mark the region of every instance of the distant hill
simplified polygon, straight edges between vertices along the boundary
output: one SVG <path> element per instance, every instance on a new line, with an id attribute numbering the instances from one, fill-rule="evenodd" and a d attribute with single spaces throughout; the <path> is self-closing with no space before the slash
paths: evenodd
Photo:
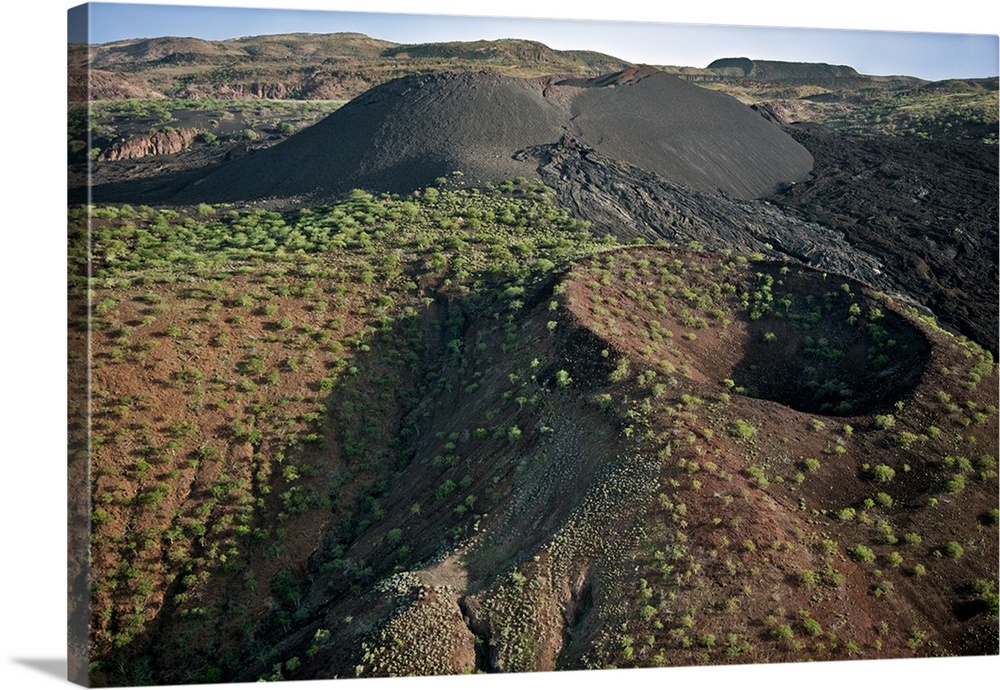
<path id="1" fill-rule="evenodd" d="M 811 80 L 837 78 L 860 78 L 861 76 L 854 68 L 842 65 L 831 65 L 823 63 L 812 63 L 754 60 L 747 58 L 723 58 L 714 61 L 708 65 L 708 69 L 718 71 L 729 76 L 774 80 L 797 79 L 807 79 Z"/>
<path id="2" fill-rule="evenodd" d="M 87 68 L 115 75 L 128 84 L 128 92 L 142 92 L 157 97 L 204 98 L 236 98 L 257 97 L 324 100 L 350 99 L 371 87 L 407 74 L 488 69 L 515 76 L 536 76 L 555 73 L 596 74 L 618 71 L 633 66 L 627 61 L 592 51 L 557 51 L 535 41 L 508 39 L 503 40 L 404 45 L 352 33 L 316 34 L 300 33 L 249 37 L 219 41 L 172 37 L 128 40 L 90 46 L 89 61 L 85 46 L 70 46 L 71 101 L 82 100 L 87 93 L 79 87 Z M 105 79 L 91 85 L 94 100 L 121 98 L 126 88 Z"/>
<path id="3" fill-rule="evenodd" d="M 832 88 L 842 88 L 854 89 L 866 87 L 883 88 L 914 88 L 929 82 L 918 78 L 907 76 L 878 76 L 861 74 L 855 68 L 845 65 L 834 65 L 823 63 L 793 62 L 766 60 L 754 60 L 744 57 L 718 59 L 708 65 L 706 71 L 726 80 L 745 80 L 775 84 L 807 84 Z"/>
<path id="4" fill-rule="evenodd" d="M 520 65 L 525 66 L 544 65 L 563 72 L 600 72 L 618 71 L 631 64 L 617 58 L 591 51 L 559 51 L 535 41 L 512 39 L 402 45 L 382 50 L 382 57 L 405 58 L 411 60 L 445 60 L 462 61 L 500 66 Z"/>
<path id="5" fill-rule="evenodd" d="M 148 39 L 131 39 L 92 46 L 91 66 L 101 69 L 123 67 L 131 71 L 145 71 L 168 64 L 225 65 L 236 59 L 250 63 L 341 59 L 377 60 L 382 52 L 396 44 L 355 33 L 315 34 L 294 34 L 245 37 L 220 41 L 211 41 L 194 38 L 164 37 Z"/>
<path id="6" fill-rule="evenodd" d="M 927 83 L 918 88 L 918 93 L 949 93 L 994 92 L 998 90 L 998 77 L 989 77 L 991 78 L 969 79 L 950 79 Z"/>

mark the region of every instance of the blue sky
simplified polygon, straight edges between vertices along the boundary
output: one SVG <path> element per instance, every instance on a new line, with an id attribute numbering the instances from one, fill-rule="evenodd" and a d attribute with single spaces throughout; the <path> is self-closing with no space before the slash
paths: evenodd
<path id="1" fill-rule="evenodd" d="M 904 74 L 930 79 L 995 76 L 1000 72 L 994 10 L 977 9 L 954 34 L 946 18 L 927 17 L 922 24 L 913 24 L 913 16 L 882 18 L 875 12 L 842 13 L 835 19 L 791 12 L 772 18 L 758 6 L 751 16 L 759 26 L 736 25 L 746 20 L 737 3 L 713 2 L 711 15 L 693 15 L 673 10 L 652 15 L 630 9 L 629 20 L 613 20 L 584 8 L 560 7 L 560 3 L 503 3 L 513 18 L 469 16 L 468 3 L 421 2 L 421 14 L 414 14 L 410 4 L 372 1 L 359 3 L 312 0 L 284 3 L 296 9 L 271 9 L 279 3 L 216 3 L 212 6 L 99 3 L 91 4 L 90 41 L 94 43 L 169 35 L 217 39 L 272 33 L 354 31 L 401 43 L 517 37 L 538 40 L 553 48 L 598 50 L 637 63 L 704 66 L 718 57 L 745 56 L 753 58 L 847 64 L 866 74 Z M 793 25 L 819 28 L 790 28 L 773 24 L 776 19 Z M 950 8 L 962 15 L 962 2 L 952 2 Z M 667 17 L 680 16 L 684 23 L 667 23 Z M 71 34 L 71 41 L 87 40 L 81 33 Z M 844 1 L 836 6 L 846 11 L 852 4 Z M 357 12 L 358 7 L 387 12 Z M 632 17 L 657 21 L 631 21 Z"/>

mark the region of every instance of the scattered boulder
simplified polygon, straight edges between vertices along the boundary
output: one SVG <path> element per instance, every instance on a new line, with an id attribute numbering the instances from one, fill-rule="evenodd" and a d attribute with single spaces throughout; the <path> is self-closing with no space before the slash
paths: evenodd
<path id="1" fill-rule="evenodd" d="M 162 130 L 146 135 L 131 138 L 122 142 L 116 142 L 102 154 L 101 159 L 109 161 L 124 160 L 177 153 L 193 145 L 199 133 L 198 130 L 187 128 Z"/>

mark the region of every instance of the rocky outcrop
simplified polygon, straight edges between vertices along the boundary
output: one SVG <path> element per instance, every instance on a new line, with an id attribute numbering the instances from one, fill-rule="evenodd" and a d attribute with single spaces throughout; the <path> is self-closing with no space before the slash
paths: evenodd
<path id="1" fill-rule="evenodd" d="M 288 82 L 251 82 L 235 84 L 198 84 L 180 90 L 177 95 L 182 98 L 256 99 L 283 99 L 297 98 L 302 86 L 297 80 Z"/>
<path id="2" fill-rule="evenodd" d="M 90 100 L 108 100 L 166 98 L 163 94 L 151 88 L 142 77 L 134 75 L 125 75 L 99 70 L 88 70 L 82 69 L 69 69 L 67 75 L 68 99 L 69 103 L 84 103 Z"/>
<path id="3" fill-rule="evenodd" d="M 151 134 L 132 138 L 125 141 L 114 143 L 100 158 L 108 161 L 125 160 L 177 153 L 191 147 L 199 133 L 196 129 L 182 128 L 180 129 L 170 129 L 158 131 Z"/>

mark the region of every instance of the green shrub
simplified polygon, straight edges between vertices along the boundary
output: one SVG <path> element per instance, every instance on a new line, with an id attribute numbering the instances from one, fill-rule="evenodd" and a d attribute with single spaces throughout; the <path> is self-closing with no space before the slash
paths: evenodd
<path id="1" fill-rule="evenodd" d="M 774 631 L 774 635 L 779 639 L 785 640 L 794 638 L 794 632 L 789 624 L 780 624 Z"/>
<path id="2" fill-rule="evenodd" d="M 996 581 L 984 579 L 977 579 L 973 586 L 973 588 L 980 602 L 986 607 L 987 615 L 995 620 L 998 615 L 998 608 L 1000 608 L 1000 596 L 998 596 L 997 585 Z"/>
<path id="3" fill-rule="evenodd" d="M 609 376 L 610 382 L 619 383 L 627 379 L 629 375 L 629 364 L 627 359 L 622 358 L 617 361 L 616 367 Z"/>
<path id="4" fill-rule="evenodd" d="M 746 469 L 746 473 L 752 478 L 757 486 L 762 489 L 769 487 L 769 481 L 762 468 L 756 465 L 752 465 Z"/>
<path id="5" fill-rule="evenodd" d="M 869 563 L 874 561 L 876 557 L 875 553 L 871 549 L 864 545 L 859 544 L 847 550 L 850 556 L 855 562 Z"/>
<path id="6" fill-rule="evenodd" d="M 821 624 L 813 618 L 806 616 L 802 621 L 804 629 L 809 636 L 817 637 L 823 634 L 823 629 Z"/>
<path id="7" fill-rule="evenodd" d="M 891 496 L 883 492 L 878 492 L 875 498 L 875 501 L 879 506 L 887 508 L 892 506 L 894 502 Z"/>
<path id="8" fill-rule="evenodd" d="M 113 519 L 111 514 L 102 508 L 98 508 L 93 511 L 91 518 L 92 523 L 95 527 L 99 527 L 108 523 Z"/>
<path id="9" fill-rule="evenodd" d="M 298 579 L 293 573 L 288 570 L 281 570 L 276 573 L 271 583 L 271 593 L 278 602 L 283 605 L 297 605 L 302 596 L 302 590 Z"/>
<path id="10" fill-rule="evenodd" d="M 726 428 L 728 433 L 735 438 L 743 440 L 750 440 L 756 435 L 756 429 L 746 421 L 741 419 L 737 419 L 729 423 Z"/>
<path id="11" fill-rule="evenodd" d="M 883 484 L 892 481 L 895 476 L 895 470 L 889 466 L 884 464 L 880 464 L 875 466 L 872 472 L 873 479 L 878 483 Z"/>
<path id="12" fill-rule="evenodd" d="M 185 368 L 179 371 L 173 373 L 171 377 L 176 381 L 180 383 L 193 383 L 199 381 L 203 378 L 203 374 L 198 370 L 192 367 L 193 368 Z"/>
<path id="13" fill-rule="evenodd" d="M 946 481 L 945 486 L 946 491 L 950 494 L 956 494 L 961 492 L 965 487 L 966 483 L 965 476 L 960 473 L 956 473 Z"/>
<path id="14" fill-rule="evenodd" d="M 874 422 L 876 427 L 880 429 L 889 429 L 895 427 L 895 417 L 891 414 L 886 414 L 884 415 L 875 415 Z"/>
<path id="15" fill-rule="evenodd" d="M 457 486 L 455 482 L 449 479 L 444 481 L 437 489 L 434 496 L 439 500 L 444 500 L 456 490 Z"/>

